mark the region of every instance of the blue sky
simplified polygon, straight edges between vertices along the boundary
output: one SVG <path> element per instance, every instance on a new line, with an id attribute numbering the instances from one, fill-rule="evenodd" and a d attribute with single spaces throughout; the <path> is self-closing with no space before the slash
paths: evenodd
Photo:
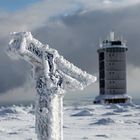
<path id="1" fill-rule="evenodd" d="M 30 5 L 30 4 L 40 1 L 38 0 L 0 0 L 0 9 L 5 10 L 12 11 L 16 11 Z"/>

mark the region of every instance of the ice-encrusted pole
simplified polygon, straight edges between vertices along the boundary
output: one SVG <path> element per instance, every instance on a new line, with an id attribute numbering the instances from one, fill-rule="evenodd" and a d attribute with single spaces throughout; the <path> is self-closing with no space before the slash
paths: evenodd
<path id="1" fill-rule="evenodd" d="M 30 32 L 21 32 L 17 33 L 13 33 L 12 35 L 13 37 L 9 43 L 8 54 L 11 54 L 12 58 L 19 58 L 19 57 L 27 61 L 33 66 L 34 78 L 36 85 L 37 94 L 36 95 L 36 129 L 37 135 L 39 140 L 63 140 L 63 100 L 64 92 L 67 90 L 71 90 L 82 89 L 92 83 L 96 81 L 96 77 L 92 76 L 81 70 L 66 60 L 61 56 L 60 56 L 56 50 L 49 48 L 49 46 L 48 45 L 44 45 L 37 40 L 33 38 L 33 37 Z"/>

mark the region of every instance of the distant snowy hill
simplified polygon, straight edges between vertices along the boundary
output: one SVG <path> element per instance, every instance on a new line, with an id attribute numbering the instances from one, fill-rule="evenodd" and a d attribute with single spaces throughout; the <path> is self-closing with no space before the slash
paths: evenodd
<path id="1" fill-rule="evenodd" d="M 105 139 L 112 140 L 139 140 L 140 138 L 140 106 L 136 105 L 120 106 L 122 105 L 108 105 L 104 106 L 100 105 L 81 105 L 83 106 L 78 105 L 72 106 L 65 106 L 64 109 L 64 140 L 107 140 Z M 34 127 L 35 121 L 34 110 L 33 106 L 12 106 L 8 107 L 0 107 L 0 140 L 37 140 L 35 132 L 35 125 Z"/>

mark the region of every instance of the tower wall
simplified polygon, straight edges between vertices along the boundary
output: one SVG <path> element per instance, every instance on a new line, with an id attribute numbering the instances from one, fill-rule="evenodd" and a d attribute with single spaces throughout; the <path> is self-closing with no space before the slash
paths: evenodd
<path id="1" fill-rule="evenodd" d="M 113 47 L 100 49 L 98 50 L 99 56 L 99 70 L 100 88 L 100 94 L 125 94 L 126 92 L 126 54 L 127 48 L 121 48 L 121 46 L 119 47 Z"/>

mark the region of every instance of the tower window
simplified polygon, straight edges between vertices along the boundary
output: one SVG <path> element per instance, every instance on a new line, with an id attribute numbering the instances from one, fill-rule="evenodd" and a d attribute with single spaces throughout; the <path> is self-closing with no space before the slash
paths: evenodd
<path id="1" fill-rule="evenodd" d="M 111 43 L 112 47 L 114 45 L 121 45 L 122 44 L 121 41 L 112 41 Z"/>
<path id="2" fill-rule="evenodd" d="M 99 58 L 100 62 L 102 60 L 104 60 L 104 52 L 103 52 L 99 54 Z"/>
<path id="3" fill-rule="evenodd" d="M 100 62 L 99 66 L 100 70 L 104 70 L 104 62 L 102 62 L 104 61 Z"/>
<path id="4" fill-rule="evenodd" d="M 100 89 L 103 88 L 104 90 L 105 86 L 105 81 L 104 80 L 100 80 Z"/>
<path id="5" fill-rule="evenodd" d="M 99 74 L 100 78 L 100 79 L 104 79 L 105 77 L 105 73 L 102 69 L 100 72 L 100 76 Z"/>

